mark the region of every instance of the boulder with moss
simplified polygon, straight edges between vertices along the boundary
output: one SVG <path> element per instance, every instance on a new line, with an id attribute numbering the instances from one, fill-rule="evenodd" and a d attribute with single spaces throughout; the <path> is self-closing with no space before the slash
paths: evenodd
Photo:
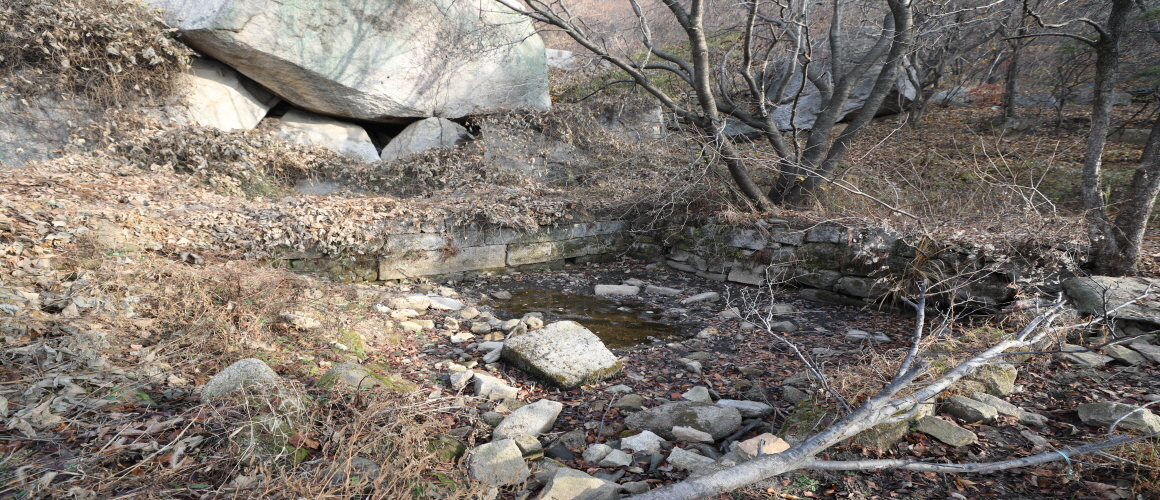
<path id="1" fill-rule="evenodd" d="M 621 363 L 594 333 L 577 323 L 570 321 L 562 321 L 506 340 L 500 356 L 507 362 L 562 389 L 570 389 L 604 380 L 620 373 L 623 367 Z"/>

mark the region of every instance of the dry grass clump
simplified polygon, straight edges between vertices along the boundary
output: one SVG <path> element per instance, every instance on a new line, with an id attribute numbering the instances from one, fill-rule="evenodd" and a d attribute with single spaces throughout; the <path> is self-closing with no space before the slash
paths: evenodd
<path id="1" fill-rule="evenodd" d="M 0 85 L 0 92 L 10 92 L 26 97 L 48 94 L 82 95 L 99 107 L 125 102 L 140 97 L 165 97 L 172 91 L 175 74 L 187 65 L 190 51 L 174 39 L 154 12 L 134 0 L 12 0 L 0 9 L 0 78 L 7 86 Z"/>

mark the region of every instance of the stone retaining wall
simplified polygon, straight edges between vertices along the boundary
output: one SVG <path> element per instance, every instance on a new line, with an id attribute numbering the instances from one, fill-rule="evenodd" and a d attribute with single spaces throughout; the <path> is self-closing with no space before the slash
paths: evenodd
<path id="1" fill-rule="evenodd" d="M 993 247 L 939 244 L 883 228 L 854 228 L 831 224 L 810 225 L 770 219 L 743 226 L 727 226 L 705 222 L 687 226 L 675 234 L 631 232 L 627 221 L 600 220 L 541 227 L 527 232 L 512 229 L 460 230 L 427 227 L 399 227 L 365 257 L 339 258 L 300 254 L 283 259 L 291 270 L 322 273 L 343 281 L 383 281 L 422 277 L 451 282 L 477 273 L 556 268 L 567 262 L 607 261 L 624 254 L 663 262 L 670 267 L 711 279 L 759 286 L 772 282 L 803 287 L 801 294 L 809 300 L 859 306 L 880 302 L 894 283 L 924 275 L 941 284 L 937 291 L 953 290 L 956 302 L 991 308 L 1010 301 L 1019 286 L 1034 285 L 1043 293 L 1045 283 L 1057 283 L 1067 276 L 1049 259 L 1012 258 L 998 254 Z"/>
<path id="2" fill-rule="evenodd" d="M 578 263 L 609 260 L 628 251 L 632 240 L 623 221 L 600 220 L 542 227 L 531 232 L 504 228 L 477 230 L 452 230 L 433 232 L 427 227 L 416 227 L 409 233 L 406 228 L 387 236 L 376 251 L 360 257 L 332 257 L 307 253 L 297 253 L 283 258 L 282 262 L 291 270 L 321 273 L 343 281 L 382 281 L 424 277 L 442 281 L 459 280 L 474 273 L 545 269 L 571 262 Z"/>

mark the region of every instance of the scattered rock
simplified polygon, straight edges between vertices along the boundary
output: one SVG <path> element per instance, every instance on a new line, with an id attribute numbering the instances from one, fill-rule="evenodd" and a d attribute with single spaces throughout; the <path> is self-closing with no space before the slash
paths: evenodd
<path id="1" fill-rule="evenodd" d="M 993 407 L 1001 414 L 1012 416 L 1018 419 L 1021 424 L 1041 426 L 1047 424 L 1047 418 L 1041 415 L 1027 411 L 998 397 L 982 392 L 976 392 L 971 395 L 972 398 Z"/>
<path id="2" fill-rule="evenodd" d="M 714 460 L 705 456 L 687 451 L 683 449 L 674 447 L 668 456 L 667 460 L 674 468 L 692 472 L 700 470 L 714 463 Z"/>
<path id="3" fill-rule="evenodd" d="M 955 417 L 968 422 L 979 422 L 990 423 L 998 416 L 998 412 L 996 408 L 980 401 L 963 396 L 957 395 L 953 395 L 948 398 L 943 408 L 946 412 Z"/>
<path id="4" fill-rule="evenodd" d="M 566 447 L 561 444 L 557 443 L 545 450 L 544 455 L 546 457 L 564 462 L 568 462 L 574 460 L 575 458 L 574 454 Z"/>
<path id="5" fill-rule="evenodd" d="M 206 383 L 201 392 L 200 397 L 201 401 L 208 401 L 219 398 L 250 383 L 265 381 L 277 381 L 282 379 L 266 363 L 261 360 L 253 358 L 248 358 L 237 361 L 214 376 Z"/>
<path id="6" fill-rule="evenodd" d="M 791 321 L 779 321 L 781 322 L 776 322 L 769 325 L 769 329 L 775 332 L 787 333 L 791 333 L 798 330 L 798 326 Z"/>
<path id="7" fill-rule="evenodd" d="M 795 310 L 794 306 L 790 304 L 779 303 L 769 305 L 768 310 L 771 314 L 776 315 L 781 315 L 781 316 L 794 314 Z"/>
<path id="8" fill-rule="evenodd" d="M 679 296 L 684 293 L 682 290 L 673 288 L 664 287 L 649 285 L 644 290 L 646 294 L 668 296 Z"/>
<path id="9" fill-rule="evenodd" d="M 742 458 L 748 460 L 757 457 L 759 454 L 764 455 L 769 455 L 779 453 L 790 448 L 789 444 L 780 438 L 770 433 L 764 433 L 740 443 L 737 449 Z"/>
<path id="10" fill-rule="evenodd" d="M 524 322 L 527 326 L 528 331 L 543 328 L 544 324 L 542 319 L 538 317 L 533 316 L 529 316 L 524 318 Z"/>
<path id="11" fill-rule="evenodd" d="M 631 495 L 640 495 L 648 492 L 651 488 L 649 483 L 644 481 L 634 481 L 632 482 L 627 482 L 620 485 L 621 489 L 625 492 Z"/>
<path id="12" fill-rule="evenodd" d="M 1063 287 L 1069 297 L 1073 299 L 1075 306 L 1079 311 L 1099 317 L 1109 314 L 1112 318 L 1156 323 L 1160 323 L 1160 310 L 1157 306 L 1158 295 L 1156 290 L 1160 290 L 1160 279 L 1154 279 L 1138 277 L 1127 277 L 1119 278 L 1103 276 L 1069 278 L 1063 282 Z M 1126 306 L 1120 307 L 1124 304 L 1145 294 L 1150 291 L 1149 296 Z"/>
<path id="13" fill-rule="evenodd" d="M 503 358 L 509 363 L 560 388 L 569 389 L 600 381 L 618 374 L 622 369 L 622 364 L 592 332 L 572 321 L 561 321 L 531 332 L 508 339 L 502 351 Z"/>
<path id="14" fill-rule="evenodd" d="M 734 408 L 720 406 L 708 403 L 688 402 L 675 402 L 666 404 L 630 415 L 625 420 L 625 424 L 632 429 L 649 430 L 667 439 L 673 439 L 672 428 L 678 425 L 689 427 L 708 433 L 716 440 L 725 438 L 740 428 L 742 419 L 739 411 Z"/>
<path id="15" fill-rule="evenodd" d="M 480 414 L 480 420 L 489 426 L 493 428 L 497 426 L 502 422 L 505 417 L 500 413 L 492 411 L 490 412 L 485 412 Z"/>
<path id="16" fill-rule="evenodd" d="M 1102 402 L 1098 403 L 1082 404 L 1076 407 L 1078 415 L 1085 424 L 1103 427 L 1108 427 L 1119 418 L 1124 417 L 1119 423 L 1117 428 L 1132 430 L 1147 434 L 1160 433 L 1160 418 L 1147 409 L 1125 404 L 1110 402 Z M 1130 413 L 1131 415 L 1123 417 Z"/>
<path id="17" fill-rule="evenodd" d="M 493 486 L 501 486 L 522 483 L 530 476 L 530 472 L 525 462 L 521 451 L 515 441 L 511 439 L 504 439 L 479 446 L 472 450 L 467 461 L 470 475 L 474 479 Z"/>
<path id="18" fill-rule="evenodd" d="M 465 307 L 463 303 L 455 299 L 446 297 L 437 296 L 435 297 L 430 297 L 430 308 L 434 310 L 447 311 L 458 311 Z"/>
<path id="19" fill-rule="evenodd" d="M 790 385 L 782 385 L 782 399 L 792 404 L 795 404 L 810 397 L 809 394 Z"/>
<path id="20" fill-rule="evenodd" d="M 858 341 L 867 340 L 871 340 L 879 342 L 890 342 L 890 338 L 884 334 L 877 332 L 873 333 L 859 330 L 851 330 L 846 333 L 845 338 L 847 340 L 853 340 Z"/>
<path id="21" fill-rule="evenodd" d="M 630 465 L 632 462 L 632 456 L 620 450 L 616 450 L 614 449 L 598 462 L 598 465 L 602 467 L 621 467 Z"/>
<path id="22" fill-rule="evenodd" d="M 627 411 L 642 411 L 645 399 L 641 396 L 636 394 L 629 394 L 622 397 L 611 405 L 615 408 Z"/>
<path id="23" fill-rule="evenodd" d="M 470 329 L 472 334 L 481 335 L 486 334 L 491 332 L 493 328 L 490 323 L 483 321 L 474 321 Z"/>
<path id="24" fill-rule="evenodd" d="M 658 453 L 661 449 L 663 438 L 650 431 L 646 430 L 636 435 L 623 438 L 620 442 L 620 448 L 631 450 L 636 453 L 649 453 L 647 454 Z"/>
<path id="25" fill-rule="evenodd" d="M 474 391 L 477 397 L 484 398 L 490 400 L 501 400 L 518 397 L 518 389 L 509 386 L 501 379 L 481 373 L 476 373 L 472 380 L 474 384 Z"/>
<path id="26" fill-rule="evenodd" d="M 1087 351 L 1083 347 L 1071 344 L 1063 344 L 1061 358 L 1068 363 L 1079 367 L 1090 368 L 1096 368 L 1101 367 L 1114 360 L 1114 358 L 1093 352 Z"/>
<path id="27" fill-rule="evenodd" d="M 1030 442 L 1036 447 L 1045 447 L 1049 445 L 1047 439 L 1041 436 L 1033 431 L 1024 429 L 1020 431 L 1020 435 L 1022 436 Z"/>
<path id="28" fill-rule="evenodd" d="M 738 410 L 743 418 L 762 418 L 772 413 L 775 409 L 770 405 L 758 402 L 728 399 L 721 399 L 715 403 L 721 406 L 725 406 L 734 408 Z"/>
<path id="29" fill-rule="evenodd" d="M 493 439 L 504 439 L 521 434 L 537 436 L 551 429 L 563 407 L 562 403 L 544 399 L 522 407 L 514 411 L 497 426 L 493 432 Z"/>
<path id="30" fill-rule="evenodd" d="M 518 434 L 511 437 L 519 448 L 523 456 L 527 460 L 533 460 L 544 456 L 544 450 L 537 438 L 526 434 Z"/>
<path id="31" fill-rule="evenodd" d="M 537 499 L 542 500 L 617 500 L 619 496 L 615 484 L 566 467 L 560 467 L 554 471 L 550 479 Z"/>
<path id="32" fill-rule="evenodd" d="M 508 291 L 501 290 L 496 292 L 492 293 L 492 297 L 499 300 L 509 300 L 512 298 L 512 294 Z"/>
<path id="33" fill-rule="evenodd" d="M 680 300 L 681 304 L 690 304 L 706 302 L 715 302 L 720 300 L 720 295 L 716 292 L 707 292 L 699 294 Z"/>
<path id="34" fill-rule="evenodd" d="M 301 110 L 294 109 L 288 112 L 279 120 L 272 120 L 272 127 L 282 138 L 289 142 L 302 145 L 324 147 L 366 162 L 373 162 L 379 160 L 378 153 L 365 129 L 358 125 L 333 118 Z"/>
<path id="35" fill-rule="evenodd" d="M 640 292 L 640 287 L 629 285 L 596 285 L 595 290 L 595 295 L 600 296 L 631 296 L 636 295 Z"/>
<path id="36" fill-rule="evenodd" d="M 690 372 L 697 374 L 701 374 L 703 369 L 702 365 L 699 361 L 684 360 L 682 363 L 685 369 Z"/>
<path id="37" fill-rule="evenodd" d="M 701 339 L 707 339 L 711 338 L 715 336 L 719 333 L 718 329 L 713 327 L 709 327 L 701 330 L 696 336 L 696 338 Z"/>
<path id="38" fill-rule="evenodd" d="M 1000 397 L 1008 395 L 1013 391 L 1018 372 L 1014 365 L 1007 363 L 991 363 L 980 367 L 966 378 L 970 380 L 974 380 L 983 384 L 986 393 Z"/>
<path id="39" fill-rule="evenodd" d="M 403 321 L 399 323 L 400 329 L 407 333 L 417 333 L 423 330 L 422 326 L 416 322 L 412 321 Z"/>
<path id="40" fill-rule="evenodd" d="M 1105 346 L 1104 353 L 1123 365 L 1133 366 L 1141 363 L 1147 360 L 1140 353 L 1128 347 L 1121 345 L 1114 344 Z"/>
<path id="41" fill-rule="evenodd" d="M 1150 360 L 1155 363 L 1160 363 L 1160 347 L 1155 346 L 1144 343 L 1138 342 L 1130 345 L 1131 348 Z"/>
<path id="42" fill-rule="evenodd" d="M 703 386 L 696 386 L 683 394 L 680 399 L 686 401 L 711 403 L 712 399 L 707 388 Z"/>
<path id="43" fill-rule="evenodd" d="M 684 441 L 698 443 L 713 443 L 714 441 L 713 436 L 705 432 L 690 427 L 680 426 L 674 426 L 672 430 L 673 438 L 676 441 Z"/>
<path id="44" fill-rule="evenodd" d="M 910 421 L 900 421 L 898 422 L 880 424 L 861 432 L 854 437 L 854 441 L 863 446 L 876 448 L 883 451 L 892 449 L 896 445 L 901 442 L 909 431 Z"/>
<path id="45" fill-rule="evenodd" d="M 321 327 L 322 323 L 317 319 L 315 315 L 305 311 L 285 311 L 280 314 L 280 318 L 283 322 L 288 324 L 299 330 L 305 331 L 315 329 Z"/>
<path id="46" fill-rule="evenodd" d="M 471 320 L 479 316 L 480 313 L 476 307 L 470 306 L 462 309 L 458 311 L 458 315 L 460 319 L 465 320 Z"/>
<path id="47" fill-rule="evenodd" d="M 605 389 L 605 392 L 616 394 L 615 393 L 632 393 L 632 388 L 626 385 L 620 384 L 614 385 L 609 387 Z"/>
<path id="48" fill-rule="evenodd" d="M 596 443 L 591 445 L 584 451 L 582 455 L 585 461 L 591 463 L 596 463 L 605 458 L 610 453 L 614 450 L 611 447 L 602 443 Z"/>
<path id="49" fill-rule="evenodd" d="M 928 415 L 923 417 L 918 420 L 917 425 L 918 430 L 947 444 L 955 447 L 959 447 L 977 443 L 979 438 L 972 432 L 940 418 Z"/>

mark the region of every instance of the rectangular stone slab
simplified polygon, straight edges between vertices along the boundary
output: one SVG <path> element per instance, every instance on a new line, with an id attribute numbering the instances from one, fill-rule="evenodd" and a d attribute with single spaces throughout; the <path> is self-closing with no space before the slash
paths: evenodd
<path id="1" fill-rule="evenodd" d="M 607 348 L 595 334 L 575 322 L 561 321 L 519 336 L 513 336 L 506 341 L 501 356 L 507 362 L 553 385 L 566 389 L 570 389 L 602 380 L 618 374 L 622 369 L 622 364 Z"/>

